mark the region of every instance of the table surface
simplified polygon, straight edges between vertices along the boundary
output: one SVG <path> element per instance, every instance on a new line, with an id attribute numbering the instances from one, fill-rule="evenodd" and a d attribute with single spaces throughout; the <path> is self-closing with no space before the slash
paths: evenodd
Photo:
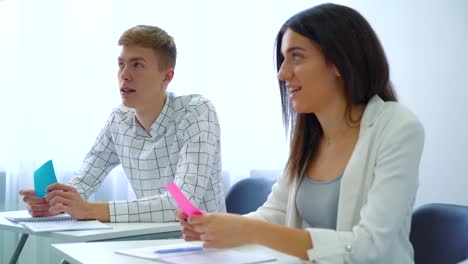
<path id="1" fill-rule="evenodd" d="M 170 239 L 166 240 L 150 240 L 130 241 L 108 242 L 71 243 L 57 244 L 51 244 L 58 254 L 58 255 L 71 264 L 102 263 L 106 263 L 121 264 L 125 263 L 140 264 L 161 263 L 156 261 L 127 256 L 115 253 L 116 250 L 171 244 L 183 243 L 183 239 Z M 268 248 L 258 245 L 248 245 L 231 249 L 238 251 L 272 256 L 277 259 L 271 263 L 306 263 L 298 258 L 278 252 Z M 86 255 L 82 253 L 86 251 Z"/>
<path id="2" fill-rule="evenodd" d="M 160 223 L 106 223 L 114 228 L 108 229 L 74 231 L 49 232 L 34 233 L 25 228 L 20 224 L 14 223 L 4 218 L 14 212 L 0 212 L 0 230 L 10 231 L 27 234 L 31 234 L 46 237 L 58 239 L 64 242 L 79 242 L 104 240 L 143 235 L 171 232 L 182 230 L 178 222 Z"/>

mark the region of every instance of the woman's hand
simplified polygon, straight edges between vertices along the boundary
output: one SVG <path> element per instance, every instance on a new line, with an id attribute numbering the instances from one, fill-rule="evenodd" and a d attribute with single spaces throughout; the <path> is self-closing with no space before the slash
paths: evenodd
<path id="1" fill-rule="evenodd" d="M 186 241 L 200 240 L 204 242 L 203 246 L 207 248 L 222 248 L 235 247 L 247 244 L 260 244 L 285 253 L 299 257 L 305 260 L 308 260 L 307 251 L 313 247 L 312 240 L 308 231 L 283 226 L 249 218 L 244 216 L 232 214 L 207 213 L 202 215 L 194 215 L 188 218 L 178 209 L 176 214 L 183 227 L 183 236 Z"/>
<path id="2" fill-rule="evenodd" d="M 254 243 L 255 221 L 250 220 L 249 218 L 233 214 L 215 214 L 207 213 L 203 215 L 194 215 L 189 218 L 187 222 L 182 224 L 184 228 L 183 231 L 184 237 L 187 241 L 198 240 L 204 241 L 204 247 L 209 248 L 221 248 L 234 247 L 250 243 Z"/>
<path id="3" fill-rule="evenodd" d="M 183 237 L 185 241 L 197 241 L 201 240 L 200 238 L 200 234 L 194 231 L 192 226 L 188 224 L 186 215 L 179 209 L 177 210 L 176 211 L 176 217 L 179 219 L 182 226 L 182 231 Z"/>

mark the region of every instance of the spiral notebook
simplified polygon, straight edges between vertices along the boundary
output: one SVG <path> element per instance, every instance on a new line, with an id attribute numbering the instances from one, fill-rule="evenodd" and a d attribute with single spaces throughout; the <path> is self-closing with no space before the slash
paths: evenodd
<path id="1" fill-rule="evenodd" d="M 11 221 L 18 223 L 22 225 L 26 228 L 33 232 L 41 232 L 64 231 L 86 230 L 103 229 L 109 229 L 113 227 L 96 220 L 78 220 L 67 214 L 61 214 L 53 216 L 47 217 L 31 217 L 28 212 L 24 210 L 15 212 L 8 216 L 5 216 L 5 218 Z"/>

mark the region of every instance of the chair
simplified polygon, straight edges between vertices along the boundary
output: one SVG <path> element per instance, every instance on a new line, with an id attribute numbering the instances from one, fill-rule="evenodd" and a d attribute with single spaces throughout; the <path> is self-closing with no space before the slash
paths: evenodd
<path id="1" fill-rule="evenodd" d="M 246 214 L 254 211 L 262 205 L 266 200 L 268 196 L 271 191 L 272 186 L 275 181 L 271 179 L 263 178 L 246 178 L 239 181 L 233 185 L 229 191 L 226 196 L 226 208 L 228 213 L 242 214 Z"/>
<path id="2" fill-rule="evenodd" d="M 410 235 L 410 240 L 413 246 L 415 253 L 415 264 L 445 263 L 447 264 L 458 263 L 468 258 L 468 206 L 455 205 L 449 204 L 435 204 L 427 204 L 419 207 L 413 212 Z"/>

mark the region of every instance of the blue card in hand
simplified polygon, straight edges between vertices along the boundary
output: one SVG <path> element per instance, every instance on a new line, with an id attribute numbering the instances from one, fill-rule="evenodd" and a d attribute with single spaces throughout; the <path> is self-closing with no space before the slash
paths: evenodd
<path id="1" fill-rule="evenodd" d="M 35 196 L 38 197 L 42 197 L 46 196 L 47 192 L 47 187 L 52 184 L 57 182 L 57 181 L 53 165 L 52 160 L 49 160 L 38 169 L 34 172 L 34 182 Z"/>

